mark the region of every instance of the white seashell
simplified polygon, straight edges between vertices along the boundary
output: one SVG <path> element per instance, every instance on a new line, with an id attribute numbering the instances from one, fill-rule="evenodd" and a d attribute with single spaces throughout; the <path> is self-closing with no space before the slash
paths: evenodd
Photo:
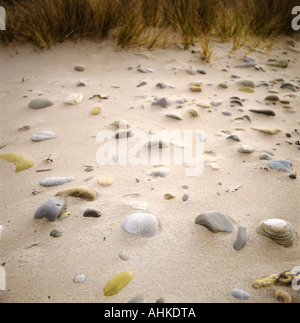
<path id="1" fill-rule="evenodd" d="M 56 134 L 54 132 L 48 131 L 41 131 L 33 135 L 31 139 L 32 141 L 37 142 L 51 139 L 55 139 L 56 138 Z"/>
<path id="2" fill-rule="evenodd" d="M 278 244 L 287 247 L 291 246 L 293 244 L 295 237 L 295 232 L 291 224 L 288 222 L 284 220 L 280 219 L 269 219 L 260 222 L 257 227 L 257 232 L 262 235 L 271 239 Z"/>
<path id="3" fill-rule="evenodd" d="M 150 237 L 154 236 L 158 234 L 158 222 L 157 218 L 153 215 L 148 213 L 136 213 L 131 215 L 126 218 L 122 225 L 122 229 L 129 233 L 137 236 Z"/>
<path id="4" fill-rule="evenodd" d="M 66 98 L 65 98 L 64 102 L 65 104 L 74 105 L 79 104 L 81 103 L 83 99 L 83 95 L 75 93 L 73 94 L 72 94 Z"/>
<path id="5" fill-rule="evenodd" d="M 73 177 L 48 177 L 50 178 L 46 178 L 40 181 L 40 185 L 46 187 L 56 186 L 64 184 L 72 181 L 76 179 Z"/>

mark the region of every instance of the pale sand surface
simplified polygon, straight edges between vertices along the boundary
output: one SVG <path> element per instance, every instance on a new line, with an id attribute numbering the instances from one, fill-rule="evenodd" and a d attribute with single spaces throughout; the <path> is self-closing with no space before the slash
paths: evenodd
<path id="1" fill-rule="evenodd" d="M 7 143 L 0 153 L 18 152 L 34 161 L 33 167 L 15 175 L 13 164 L 0 159 L 1 179 L 1 206 L 0 225 L 4 226 L 0 246 L 0 261 L 6 271 L 6 291 L 0 291 L 0 302 L 126 302 L 138 295 L 142 295 L 145 302 L 155 302 L 159 297 L 170 303 L 229 302 L 245 302 L 231 297 L 231 289 L 238 288 L 250 293 L 252 298 L 246 302 L 275 302 L 274 293 L 278 286 L 255 290 L 251 285 L 255 278 L 291 269 L 300 263 L 300 247 L 298 234 L 292 247 L 284 248 L 256 233 L 256 226 L 262 219 L 281 218 L 290 222 L 298 233 L 300 229 L 299 178 L 292 180 L 286 172 L 265 169 L 267 161 L 259 160 L 258 154 L 264 149 L 273 150 L 275 159 L 288 159 L 292 161 L 292 172 L 300 174 L 300 152 L 294 142 L 300 138 L 294 130 L 300 127 L 300 94 L 280 89 L 280 81 L 273 87 L 280 91 L 279 98 L 291 93 L 295 95 L 290 104 L 297 112 L 291 113 L 284 111 L 281 104 L 265 106 L 264 99 L 269 94 L 264 86 L 255 88 L 255 94 L 241 92 L 231 75 L 237 74 L 256 83 L 280 78 L 297 85 L 296 77 L 300 77 L 300 52 L 294 50 L 282 38 L 270 52 L 256 51 L 248 54 L 266 68 L 266 73 L 253 68 L 234 68 L 241 63 L 249 48 L 243 48 L 229 55 L 230 45 L 216 43 L 212 62 L 208 64 L 199 58 L 199 54 L 177 48 L 149 50 L 132 48 L 121 50 L 108 41 L 99 44 L 87 41 L 80 43 L 67 42 L 38 53 L 25 45 L 16 56 L 9 48 L 1 48 L 0 83 L 1 143 Z M 207 137 L 204 147 L 206 159 L 203 175 L 193 177 L 185 176 L 185 166 L 170 165 L 171 171 L 168 177 L 155 179 L 150 176 L 154 166 L 97 166 L 96 153 L 100 146 L 95 137 L 100 130 L 113 128 L 110 123 L 118 119 L 125 119 L 135 128 L 146 130 L 165 128 L 171 130 L 203 130 Z M 82 185 L 94 189 L 100 196 L 93 202 L 68 197 L 67 208 L 72 214 L 62 221 L 35 220 L 33 216 L 37 208 L 62 189 Z M 125 204 L 135 199 L 148 202 L 147 211 L 158 218 L 160 225 L 159 235 L 149 238 L 133 236 L 122 230 L 121 224 L 129 214 L 140 212 Z M 229 217 L 235 226 L 232 233 L 213 233 L 194 223 L 196 215 L 211 210 L 220 211 Z M 103 287 L 113 275 L 128 269 L 135 273 L 134 279 L 117 295 L 110 297 L 103 296 Z M 76 180 L 61 186 L 45 188 L 39 185 L 41 179 L 52 176 L 74 176 Z M 222 105 L 209 111 L 200 108 L 200 118 L 193 118 L 186 111 L 200 101 L 208 102 L 222 100 Z M 232 249 L 239 225 L 247 228 L 247 245 L 239 252 Z M 287 58 L 291 60 L 288 68 L 275 71 L 265 64 L 268 58 Z M 30 109 L 28 103 L 39 96 L 53 100 L 54 106 L 39 110 Z M 54 131 L 57 135 L 56 139 L 40 142 L 31 142 L 31 135 L 43 130 Z M 64 105 L 63 100 L 71 93 L 84 94 L 84 102 L 75 106 Z M 85 218 L 81 215 L 87 207 L 96 207 L 102 211 L 101 218 Z M 171 102 L 167 109 L 151 106 L 154 96 L 165 97 Z M 276 112 L 276 118 L 248 112 L 251 108 L 269 108 Z M 279 128 L 283 131 L 275 135 L 269 135 L 254 131 L 251 127 Z M 242 113 L 237 105 L 230 107 L 230 96 L 238 96 L 245 100 Z M 98 186 L 97 178 L 111 176 L 115 182 L 109 187 Z M 236 152 L 241 144 L 252 145 L 256 151 L 251 155 Z M 189 92 L 189 82 L 202 82 L 203 93 Z M 165 118 L 165 112 L 175 112 L 184 117 L 182 121 Z M 195 71 L 199 68 L 205 69 L 207 74 L 190 75 L 185 71 L 190 68 Z M 73 283 L 73 278 L 79 274 L 85 274 L 87 278 L 82 284 Z M 97 116 L 89 115 L 90 108 L 99 105 L 103 112 Z M 300 301 L 300 293 L 289 288 L 282 288 L 290 292 L 296 302 Z M 225 139 L 230 133 L 240 136 L 241 143 Z M 144 74 L 137 71 L 139 65 L 143 68 L 152 68 L 156 72 Z M 54 229 L 61 231 L 63 236 L 55 239 L 48 234 Z M 253 121 L 234 121 L 234 118 L 248 114 Z M 163 82 L 176 88 L 159 89 L 155 86 L 159 82 Z M 184 97 L 188 100 L 177 110 L 175 100 Z M 88 100 L 95 94 L 110 97 L 106 100 Z M 172 200 L 164 200 L 164 193 L 172 193 L 177 197 Z M 87 87 L 76 87 L 79 78 L 87 82 Z M 120 251 L 130 257 L 126 262 L 117 256 Z M 85 67 L 85 72 L 73 71 L 76 64 Z M 217 85 L 226 80 L 229 87 L 221 90 Z M 94 166 L 94 172 L 84 172 L 84 165 Z M 221 165 L 218 171 L 210 167 L 212 161 Z M 183 193 L 189 194 L 189 203 L 182 202 Z M 26 124 L 32 125 L 28 131 L 17 131 Z M 233 116 L 224 116 L 221 111 L 230 111 Z M 136 87 L 142 81 L 148 82 L 145 86 Z M 50 172 L 35 172 L 50 167 Z M 53 162 L 44 162 L 50 154 Z M 90 176 L 95 176 L 89 182 L 83 181 Z M 287 138 L 285 133 L 291 133 L 293 138 Z M 186 190 L 181 188 L 184 184 L 190 187 Z"/>

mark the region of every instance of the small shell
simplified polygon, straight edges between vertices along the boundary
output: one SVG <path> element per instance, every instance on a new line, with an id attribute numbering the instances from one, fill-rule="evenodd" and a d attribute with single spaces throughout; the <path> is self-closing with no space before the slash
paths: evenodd
<path id="1" fill-rule="evenodd" d="M 216 170 L 220 169 L 220 167 L 218 163 L 211 163 L 211 165 L 210 165 L 212 169 Z"/>
<path id="2" fill-rule="evenodd" d="M 54 196 L 66 196 L 77 197 L 88 201 L 92 201 L 96 199 L 97 198 L 97 194 L 92 190 L 86 187 L 76 187 L 74 188 L 66 189 L 61 191 L 55 194 L 57 195 Z"/>
<path id="3" fill-rule="evenodd" d="M 294 229 L 290 223 L 284 220 L 280 219 L 267 219 L 269 220 L 262 221 L 258 224 L 257 228 L 257 232 L 262 235 L 271 239 L 278 244 L 285 247 L 288 247 L 292 245 L 294 241 L 295 235 Z"/>
<path id="4" fill-rule="evenodd" d="M 200 115 L 198 109 L 194 108 L 190 108 L 188 111 L 188 113 L 194 117 L 199 117 Z"/>
<path id="5" fill-rule="evenodd" d="M 31 140 L 35 142 L 37 142 L 51 139 L 55 139 L 56 138 L 56 134 L 54 132 L 48 131 L 40 131 L 38 132 L 32 136 Z"/>
<path id="6" fill-rule="evenodd" d="M 61 185 L 72 181 L 76 179 L 73 177 L 48 177 L 50 178 L 46 178 L 40 181 L 40 185 L 44 187 L 48 187 Z"/>
<path id="7" fill-rule="evenodd" d="M 154 236 L 158 234 L 158 222 L 157 218 L 153 215 L 148 213 L 136 213 L 131 215 L 126 218 L 122 225 L 122 229 L 127 232 L 129 233 L 137 236 L 150 237 Z"/>
<path id="8" fill-rule="evenodd" d="M 75 93 L 73 94 L 72 94 L 66 98 L 65 97 L 64 103 L 70 105 L 74 105 L 79 104 L 81 103 L 83 99 L 83 95 Z"/>
<path id="9" fill-rule="evenodd" d="M 131 271 L 124 271 L 116 275 L 109 280 L 105 286 L 103 290 L 104 296 L 112 296 L 118 293 L 130 282 L 131 282 L 134 277 L 134 273 Z"/>
<path id="10" fill-rule="evenodd" d="M 9 162 L 10 162 L 14 163 L 16 167 L 15 172 L 16 173 L 27 169 L 32 167 L 33 166 L 33 162 L 30 160 L 17 153 L 6 153 L 8 154 L 4 154 L 0 155 L 0 159 L 3 159 Z"/>
<path id="11" fill-rule="evenodd" d="M 285 303 L 292 303 L 292 296 L 287 292 L 283 290 L 277 290 L 275 293 L 274 297 L 278 302 Z"/>

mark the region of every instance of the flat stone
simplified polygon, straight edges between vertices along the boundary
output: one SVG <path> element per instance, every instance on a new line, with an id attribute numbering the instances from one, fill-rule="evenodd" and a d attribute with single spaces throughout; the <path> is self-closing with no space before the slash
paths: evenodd
<path id="1" fill-rule="evenodd" d="M 29 103 L 29 107 L 33 109 L 40 109 L 48 107 L 53 105 L 54 103 L 51 101 L 45 98 L 38 98 L 33 100 Z"/>
<path id="2" fill-rule="evenodd" d="M 242 85 L 246 87 L 254 88 L 255 86 L 254 82 L 250 80 L 241 80 L 237 82 L 237 84 Z"/>
<path id="3" fill-rule="evenodd" d="M 44 187 L 49 187 L 61 185 L 66 183 L 71 182 L 75 180 L 75 177 L 49 177 L 40 181 L 40 185 Z"/>
<path id="4" fill-rule="evenodd" d="M 265 152 L 261 152 L 259 155 L 259 159 L 262 160 L 272 160 L 272 158 L 269 154 Z"/>
<path id="5" fill-rule="evenodd" d="M 267 165 L 269 168 L 277 170 L 282 170 L 286 172 L 291 172 L 291 166 L 292 162 L 289 160 L 272 160 L 268 162 Z"/>
<path id="6" fill-rule="evenodd" d="M 228 232 L 228 233 L 232 232 L 234 228 L 232 223 L 230 219 L 228 217 L 221 213 L 217 211 L 208 211 L 197 216 L 195 220 L 195 223 L 206 227 L 206 228 L 214 233 L 221 232 Z"/>

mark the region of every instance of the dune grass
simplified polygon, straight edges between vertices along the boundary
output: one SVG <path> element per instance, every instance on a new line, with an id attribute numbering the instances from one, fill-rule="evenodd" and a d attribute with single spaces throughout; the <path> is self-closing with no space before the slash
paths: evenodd
<path id="1" fill-rule="evenodd" d="M 258 37 L 263 40 L 273 38 L 282 33 L 287 34 L 293 32 L 291 25 L 292 16 L 291 12 L 293 7 L 297 5 L 298 0 L 177 0 L 17 0 L 0 0 L 0 5 L 6 9 L 6 31 L 0 31 L 0 42 L 5 45 L 18 45 L 26 43 L 30 43 L 37 49 L 49 48 L 55 44 L 68 39 L 74 40 L 87 39 L 101 40 L 111 36 L 118 45 L 123 47 L 130 46 L 166 47 L 175 44 L 181 44 L 186 48 L 195 43 L 200 43 L 204 57 L 209 60 L 212 53 L 211 38 L 216 37 L 224 42 L 233 40 L 233 50 L 238 48 L 254 37 Z"/>

